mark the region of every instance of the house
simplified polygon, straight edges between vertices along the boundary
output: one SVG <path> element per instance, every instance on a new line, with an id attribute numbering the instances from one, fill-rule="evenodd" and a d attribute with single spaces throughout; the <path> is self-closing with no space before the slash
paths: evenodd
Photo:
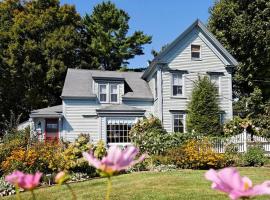
<path id="1" fill-rule="evenodd" d="M 103 140 L 109 144 L 115 143 L 120 144 L 125 144 L 130 142 L 128 133 L 134 123 L 140 118 L 152 114 L 160 119 L 168 132 L 185 132 L 186 128 L 186 115 L 187 105 L 190 98 L 194 82 L 200 75 L 207 75 L 215 83 L 219 93 L 219 100 L 221 111 L 221 121 L 232 119 L 232 70 L 238 63 L 207 29 L 203 23 L 197 20 L 160 53 L 143 73 L 133 72 L 122 72 L 75 69 L 68 69 L 61 97 L 62 99 L 62 105 L 32 111 L 30 115 L 31 123 L 31 130 L 39 135 L 40 139 L 44 139 L 48 140 L 56 138 L 62 138 L 65 140 L 72 141 L 81 133 L 89 133 L 93 141 Z"/>

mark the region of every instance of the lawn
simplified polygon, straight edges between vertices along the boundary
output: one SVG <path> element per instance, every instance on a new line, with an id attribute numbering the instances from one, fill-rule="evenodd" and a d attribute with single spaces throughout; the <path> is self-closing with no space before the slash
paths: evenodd
<path id="1" fill-rule="evenodd" d="M 210 189 L 210 183 L 204 179 L 204 175 L 205 171 L 199 170 L 177 170 L 179 171 L 163 172 L 145 172 L 120 175 L 113 178 L 113 189 L 111 197 L 112 200 L 147 200 L 151 199 L 160 200 L 190 199 L 195 200 L 195 199 L 206 200 L 213 199 L 217 200 L 228 199 L 224 194 L 214 191 Z M 95 179 L 89 181 L 71 184 L 77 195 L 78 199 L 84 199 L 103 200 L 106 189 L 106 179 Z M 67 200 L 72 198 L 66 195 L 70 194 L 64 185 L 60 189 L 58 185 L 53 187 L 41 188 L 35 191 L 38 196 L 38 198 L 43 200 L 60 199 Z M 241 174 L 249 177 L 256 183 L 260 183 L 265 180 L 270 178 L 270 172 L 269 168 L 239 168 Z M 30 193 L 22 193 L 22 199 L 31 199 Z M 5 197 L 4 200 L 15 199 L 15 196 Z M 261 197 L 260 199 L 269 199 L 269 197 Z"/>

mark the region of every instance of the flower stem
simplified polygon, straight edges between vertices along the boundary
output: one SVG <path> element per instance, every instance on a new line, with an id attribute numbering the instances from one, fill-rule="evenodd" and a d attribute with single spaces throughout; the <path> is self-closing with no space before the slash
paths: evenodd
<path id="1" fill-rule="evenodd" d="M 36 197 L 33 190 L 31 190 L 32 198 L 34 200 L 36 200 Z"/>
<path id="2" fill-rule="evenodd" d="M 64 185 L 66 185 L 72 195 L 73 198 L 71 199 L 76 200 L 77 199 L 76 195 L 71 186 L 67 183 Z"/>
<path id="3" fill-rule="evenodd" d="M 112 187 L 111 177 L 109 175 L 108 180 L 107 189 L 106 200 L 109 200 L 110 199 L 110 195 Z"/>
<path id="4" fill-rule="evenodd" d="M 19 188 L 18 186 L 15 186 L 16 195 L 16 199 L 19 200 L 21 200 Z"/>

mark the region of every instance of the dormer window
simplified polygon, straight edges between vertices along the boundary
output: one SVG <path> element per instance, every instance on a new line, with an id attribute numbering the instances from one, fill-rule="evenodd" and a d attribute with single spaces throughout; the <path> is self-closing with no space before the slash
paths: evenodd
<path id="1" fill-rule="evenodd" d="M 110 87 L 110 101 L 114 103 L 118 102 L 118 91 L 117 93 L 118 89 L 117 91 L 117 85 L 115 84 L 111 84 Z"/>
<path id="2" fill-rule="evenodd" d="M 201 46 L 199 45 L 192 44 L 191 47 L 191 59 L 194 60 L 200 60 L 201 58 Z"/>
<path id="3" fill-rule="evenodd" d="M 107 102 L 107 85 L 105 84 L 100 84 L 99 87 L 99 96 L 100 102 Z"/>
<path id="4" fill-rule="evenodd" d="M 101 83 L 103 84 L 99 84 L 99 99 L 101 103 L 118 103 L 118 84 L 112 83 Z"/>

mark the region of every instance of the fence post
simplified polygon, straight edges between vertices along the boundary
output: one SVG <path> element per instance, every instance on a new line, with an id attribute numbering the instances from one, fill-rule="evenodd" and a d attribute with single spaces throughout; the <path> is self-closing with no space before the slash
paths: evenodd
<path id="1" fill-rule="evenodd" d="M 247 132 L 245 127 L 244 130 L 243 134 L 244 146 L 244 152 L 247 152 Z"/>

